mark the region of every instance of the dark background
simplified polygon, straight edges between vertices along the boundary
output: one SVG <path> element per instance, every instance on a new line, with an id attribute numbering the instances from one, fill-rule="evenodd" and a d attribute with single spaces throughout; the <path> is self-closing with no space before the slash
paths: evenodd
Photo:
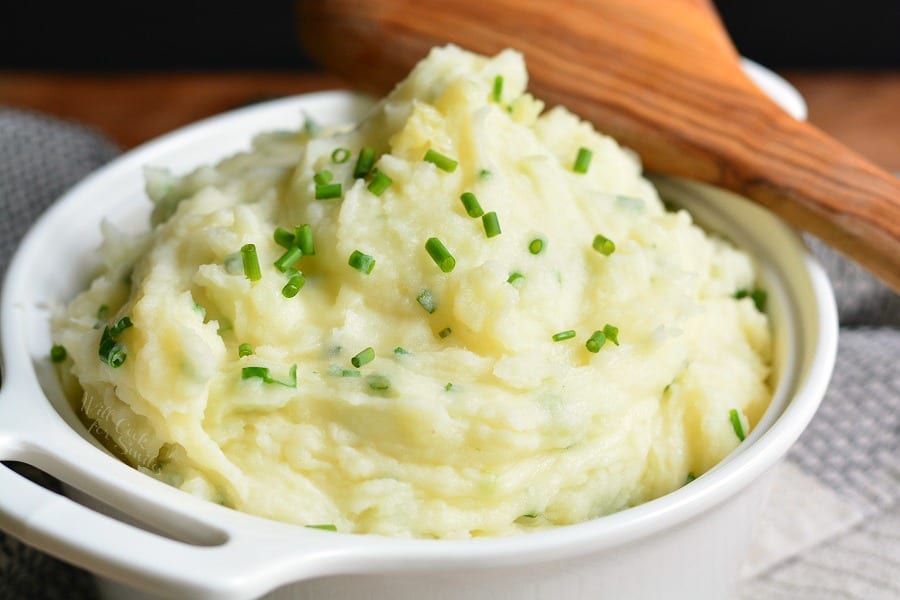
<path id="1" fill-rule="evenodd" d="M 142 2 L 5 0 L 0 6 L 0 69 L 55 70 L 61 71 L 246 69 L 309 70 L 315 66 L 303 56 L 295 35 L 294 0 L 257 0 L 253 2 L 203 2 L 196 0 Z M 716 4 L 739 50 L 744 55 L 773 68 L 850 68 L 879 69 L 900 67 L 900 0 L 718 0 Z"/>

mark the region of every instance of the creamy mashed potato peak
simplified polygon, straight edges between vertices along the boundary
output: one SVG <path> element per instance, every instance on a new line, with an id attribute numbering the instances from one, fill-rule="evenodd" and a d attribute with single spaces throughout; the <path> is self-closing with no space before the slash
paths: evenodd
<path id="1" fill-rule="evenodd" d="M 107 226 L 103 273 L 54 319 L 54 340 L 69 352 L 62 369 L 77 380 L 83 411 L 133 465 L 162 481 L 235 509 L 301 525 L 333 525 L 338 531 L 441 538 L 499 535 L 579 522 L 650 500 L 680 487 L 721 460 L 757 422 L 769 402 L 770 337 L 766 318 L 753 302 L 754 266 L 748 255 L 700 229 L 685 211 L 667 212 L 633 154 L 560 106 L 547 110 L 526 92 L 527 75 L 521 55 L 510 50 L 488 59 L 451 46 L 436 49 L 359 122 L 314 133 L 308 128 L 263 134 L 242 154 L 182 176 L 147 168 L 147 193 L 155 203 L 152 230 L 135 240 Z"/>

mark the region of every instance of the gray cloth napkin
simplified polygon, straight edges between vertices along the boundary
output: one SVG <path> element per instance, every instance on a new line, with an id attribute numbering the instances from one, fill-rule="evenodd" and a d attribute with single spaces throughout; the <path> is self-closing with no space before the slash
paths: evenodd
<path id="1" fill-rule="evenodd" d="M 812 547 L 798 548 L 739 584 L 738 596 L 742 600 L 765 598 L 798 600 L 831 598 L 876 600 L 900 598 L 900 328 L 900 297 L 816 240 L 808 241 L 828 271 L 834 284 L 842 326 L 837 363 L 832 384 L 812 424 L 788 455 L 789 483 L 799 477 L 820 487 L 829 498 L 829 505 L 844 508 L 820 517 L 832 521 L 827 539 L 816 540 Z M 22 111 L 0 108 L 0 273 L 4 270 L 23 233 L 38 215 L 66 189 L 117 154 L 114 146 L 97 134 L 81 126 Z M 77 600 L 98 597 L 90 575 L 0 534 L 0 599 L 62 598 Z M 777 483 L 772 503 L 780 499 Z M 795 499 L 787 509 L 796 508 Z"/>

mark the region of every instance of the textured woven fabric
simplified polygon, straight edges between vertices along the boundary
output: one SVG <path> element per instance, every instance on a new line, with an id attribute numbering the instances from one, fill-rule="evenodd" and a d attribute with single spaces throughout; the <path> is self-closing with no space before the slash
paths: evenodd
<path id="1" fill-rule="evenodd" d="M 809 242 L 831 276 L 835 288 L 842 327 L 837 364 L 831 386 L 815 419 L 788 456 L 790 463 L 827 488 L 866 518 L 855 525 L 743 582 L 737 594 L 741 600 L 771 598 L 776 600 L 849 599 L 882 600 L 900 598 L 900 328 L 900 298 L 860 269 L 812 238 Z M 30 223 L 67 188 L 115 155 L 115 147 L 98 135 L 82 127 L 34 114 L 0 108 L 0 272 L 5 270 L 8 259 Z M 42 598 L 79 600 L 97 597 L 90 575 L 53 559 L 0 533 L 0 600 Z"/>

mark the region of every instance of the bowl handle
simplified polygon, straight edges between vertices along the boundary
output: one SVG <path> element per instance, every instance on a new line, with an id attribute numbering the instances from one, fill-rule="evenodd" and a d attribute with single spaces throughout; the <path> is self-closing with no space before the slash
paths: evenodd
<path id="1" fill-rule="evenodd" d="M 281 585 L 340 571 L 346 557 L 346 537 L 324 531 L 302 530 L 296 535 L 272 534 L 268 528 L 235 527 L 202 544 L 191 544 L 146 530 L 84 505 L 33 482 L 0 462 L 0 528 L 34 547 L 97 574 L 155 594 L 176 597 L 232 599 L 257 597 Z M 18 461 L 44 468 L 51 474 L 90 490 L 105 473 L 94 473 L 91 469 L 105 470 L 96 458 L 77 452 L 70 442 L 75 432 L 66 429 L 59 416 L 54 414 L 40 423 L 29 416 L 29 403 L 12 403 L 11 385 L 0 391 L 0 461 Z M 128 489 L 127 478 L 119 483 L 133 512 L 148 501 L 138 490 Z M 170 511 L 171 529 L 187 526 L 179 523 L 178 513 Z M 32 435 L 39 426 L 44 438 Z M 45 447 L 39 439 L 52 439 Z M 17 412 L 13 409 L 17 404 L 24 410 Z"/>

